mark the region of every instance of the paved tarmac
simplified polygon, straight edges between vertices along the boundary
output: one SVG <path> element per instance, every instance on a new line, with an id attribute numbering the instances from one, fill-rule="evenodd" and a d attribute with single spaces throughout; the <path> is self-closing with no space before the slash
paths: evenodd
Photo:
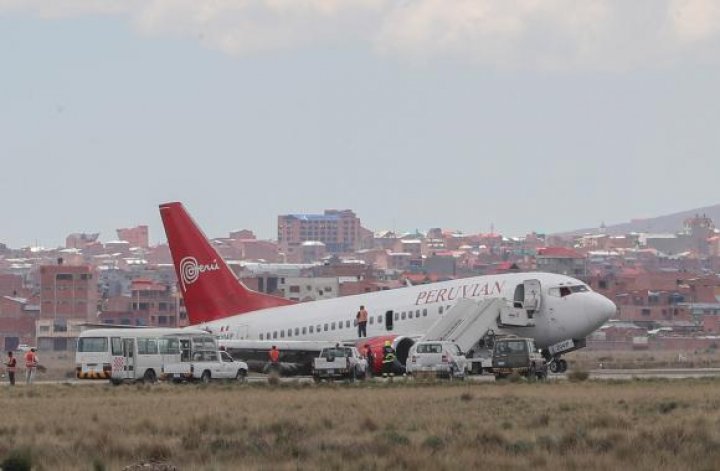
<path id="1" fill-rule="evenodd" d="M 720 368 L 677 368 L 675 369 L 598 369 L 589 371 L 589 379 L 598 380 L 622 380 L 645 379 L 686 379 L 697 378 L 720 377 Z M 102 380 L 75 380 L 37 381 L 34 384 L 62 384 L 90 386 L 95 385 L 107 385 L 108 381 Z M 493 375 L 487 374 L 468 376 L 467 380 L 475 382 L 490 382 L 495 381 Z M 297 376 L 281 378 L 281 382 L 314 382 L 311 376 Z M 264 375 L 251 375 L 247 378 L 250 383 L 265 382 L 269 379 Z M 561 381 L 567 379 L 567 373 L 557 374 L 550 373 L 548 377 L 549 381 Z M 394 381 L 412 381 L 411 377 L 394 377 Z M 26 387 L 24 381 L 17 381 L 17 386 Z M 377 376 L 373 381 L 387 381 Z M 2 385 L 8 385 L 6 378 Z"/>

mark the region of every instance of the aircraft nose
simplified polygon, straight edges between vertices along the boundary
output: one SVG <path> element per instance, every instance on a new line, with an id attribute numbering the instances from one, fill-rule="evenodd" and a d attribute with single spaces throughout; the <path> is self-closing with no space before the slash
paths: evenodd
<path id="1" fill-rule="evenodd" d="M 593 301 L 593 314 L 596 319 L 598 327 L 606 322 L 617 313 L 617 308 L 616 304 L 606 297 L 598 293 L 593 293 L 596 295 Z"/>

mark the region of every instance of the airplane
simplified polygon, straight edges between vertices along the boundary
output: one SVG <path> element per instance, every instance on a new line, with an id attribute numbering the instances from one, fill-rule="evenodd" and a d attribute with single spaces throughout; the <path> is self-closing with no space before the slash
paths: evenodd
<path id="1" fill-rule="evenodd" d="M 359 346 L 369 345 L 375 354 L 377 371 L 384 343 L 390 340 L 400 362 L 404 364 L 411 346 L 445 313 L 461 298 L 477 300 L 503 298 L 517 307 L 526 308 L 534 320 L 533 325 L 518 327 L 501 327 L 496 334 L 514 334 L 532 338 L 551 364 L 552 371 L 564 371 L 568 365 L 561 355 L 585 346 L 585 338 L 605 323 L 617 311 L 614 303 L 579 280 L 564 275 L 537 272 L 479 276 L 302 303 L 250 290 L 236 277 L 180 202 L 172 202 L 159 205 L 162 220 L 191 326 L 215 333 L 232 356 L 241 356 L 254 370 L 266 366 L 268 349 L 274 344 L 283 352 L 283 360 L 297 371 L 306 370 L 320 348 L 339 342 L 351 342 Z M 354 316 L 362 304 L 370 312 L 366 337 L 358 339 Z"/>

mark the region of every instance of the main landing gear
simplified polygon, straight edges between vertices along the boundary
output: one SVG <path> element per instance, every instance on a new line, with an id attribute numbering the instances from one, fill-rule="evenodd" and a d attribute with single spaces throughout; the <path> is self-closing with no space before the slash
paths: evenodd
<path id="1" fill-rule="evenodd" d="M 567 371 L 567 361 L 563 359 L 559 357 L 553 357 L 550 361 L 548 365 L 549 368 L 552 373 L 563 373 Z"/>

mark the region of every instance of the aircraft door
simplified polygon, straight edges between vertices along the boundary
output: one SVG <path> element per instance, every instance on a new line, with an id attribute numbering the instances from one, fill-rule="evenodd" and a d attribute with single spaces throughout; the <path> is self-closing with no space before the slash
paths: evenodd
<path id="1" fill-rule="evenodd" d="M 529 316 L 530 315 L 539 310 L 541 306 L 542 297 L 541 292 L 541 285 L 539 280 L 534 279 L 532 280 L 526 280 L 523 282 L 524 288 L 524 297 L 523 306 L 527 311 Z"/>
<path id="2" fill-rule="evenodd" d="M 135 379 L 135 359 L 134 339 L 130 338 L 122 338 L 123 346 L 124 368 L 124 373 L 123 377 L 126 379 Z"/>
<path id="3" fill-rule="evenodd" d="M 387 310 L 385 314 L 385 326 L 387 331 L 392 331 L 393 329 L 393 317 L 394 313 L 393 310 Z"/>

